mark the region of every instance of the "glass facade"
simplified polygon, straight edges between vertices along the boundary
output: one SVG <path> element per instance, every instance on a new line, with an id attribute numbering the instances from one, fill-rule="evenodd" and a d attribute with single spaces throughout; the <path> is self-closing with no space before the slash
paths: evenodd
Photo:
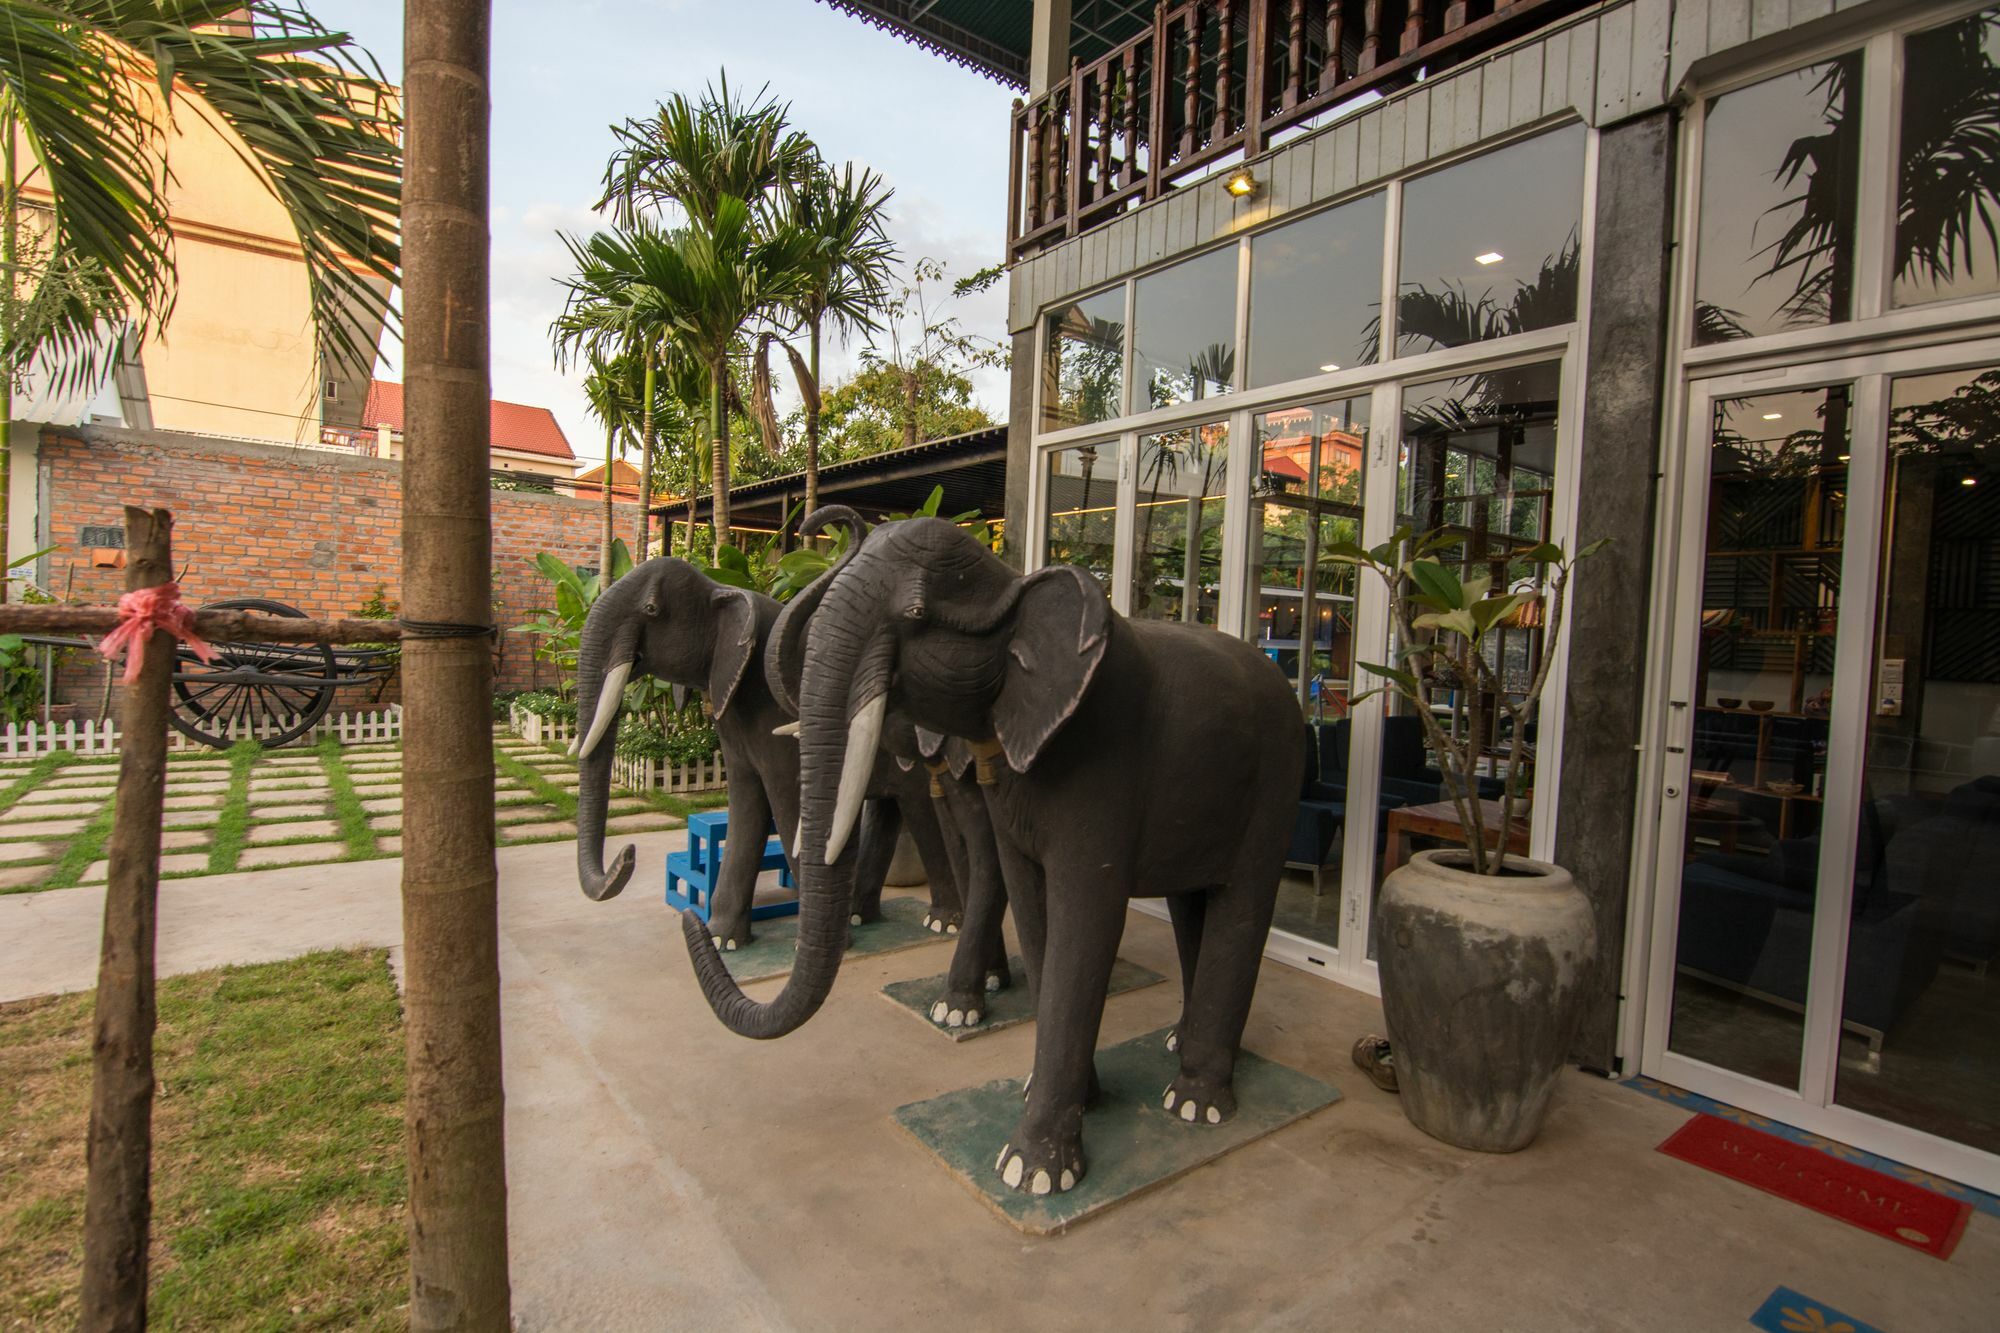
<path id="1" fill-rule="evenodd" d="M 1386 196 L 1379 192 L 1259 234 L 1251 242 L 1250 314 L 1248 382 L 1252 389 L 1302 379 L 1378 361 Z"/>
<path id="2" fill-rule="evenodd" d="M 1133 372 L 1137 393 L 1135 409 L 1143 412 L 1230 393 L 1237 377 L 1235 338 L 1239 256 L 1234 246 L 1204 254 L 1137 280 Z"/>
<path id="3" fill-rule="evenodd" d="M 1122 416 L 1126 309 L 1124 288 L 1118 287 L 1063 305 L 1045 315 L 1042 429 L 1049 430 L 1092 423 Z"/>
<path id="4" fill-rule="evenodd" d="M 2000 10 L 1991 10 L 1906 38 L 1901 113 L 1893 302 L 1898 306 L 2000 293 L 2000 147 L 1994 140 L 2000 133 Z"/>
<path id="5" fill-rule="evenodd" d="M 1133 575 L 1128 614 L 1137 619 L 1176 620 L 1213 626 L 1218 622 L 1228 424 L 1212 423 L 1143 436 L 1138 451 L 1138 489 L 1133 526 Z"/>
<path id="6" fill-rule="evenodd" d="M 1116 526 L 1119 463 L 1116 447 L 1088 445 L 1049 452 L 1045 458 L 1044 489 L 1047 518 L 1043 563 L 1076 565 L 1093 573 L 1109 592 L 1111 588 Z"/>

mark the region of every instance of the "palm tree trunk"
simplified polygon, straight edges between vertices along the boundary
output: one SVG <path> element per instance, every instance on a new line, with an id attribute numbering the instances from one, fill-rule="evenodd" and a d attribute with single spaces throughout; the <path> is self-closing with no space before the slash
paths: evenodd
<path id="1" fill-rule="evenodd" d="M 906 447 L 919 443 L 919 430 L 918 423 L 921 363 L 904 372 L 904 396 L 905 400 L 904 443 Z"/>
<path id="2" fill-rule="evenodd" d="M 18 211 L 16 165 L 16 117 L 10 109 L 0 120 L 0 190 L 5 192 L 0 201 L 0 227 L 4 227 L 4 236 L 0 236 L 0 262 L 4 262 L 4 289 L 0 289 L 0 333 L 9 352 L 14 346 L 18 289 Z M 9 563 L 11 539 L 8 514 L 11 506 L 11 425 L 13 410 L 13 365 L 0 366 L 0 567 Z M 0 577 L 0 605 L 8 600 L 8 580 Z"/>
<path id="3" fill-rule="evenodd" d="M 612 489 L 612 466 L 617 429 L 607 428 L 605 461 L 602 490 L 602 518 L 599 567 L 601 580 L 608 584 L 612 567 L 612 550 L 614 539 L 614 505 Z"/>
<path id="4" fill-rule="evenodd" d="M 821 346 L 821 319 L 816 314 L 809 324 L 808 370 L 813 389 L 813 400 L 806 404 L 806 451 L 804 515 L 810 515 L 818 509 L 820 418 L 819 401 Z"/>
<path id="5" fill-rule="evenodd" d="M 647 557 L 650 529 L 650 503 L 656 441 L 654 404 L 657 369 L 654 349 L 648 348 L 645 359 L 643 385 L 641 466 L 638 493 L 639 506 L 638 529 L 638 544 L 634 554 L 635 561 L 644 561 Z"/>
<path id="6" fill-rule="evenodd" d="M 728 364 L 726 356 L 718 359 L 712 370 L 711 441 L 712 524 L 714 557 L 719 560 L 719 549 L 730 542 L 728 432 L 729 424 L 726 404 Z"/>
<path id="7" fill-rule="evenodd" d="M 489 202 L 490 0 L 409 0 L 405 7 L 406 171 L 403 188 L 406 395 L 410 436 L 426 442 L 403 461 L 402 581 L 404 621 L 467 627 L 467 633 L 411 635 L 403 641 L 406 803 L 402 895 L 405 959 L 407 1208 L 411 1329 L 508 1329 L 510 1321 L 491 726 L 491 623 Z"/>

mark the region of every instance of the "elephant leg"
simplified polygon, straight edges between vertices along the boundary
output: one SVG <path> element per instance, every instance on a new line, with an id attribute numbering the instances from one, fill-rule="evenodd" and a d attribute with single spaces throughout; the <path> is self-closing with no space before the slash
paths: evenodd
<path id="1" fill-rule="evenodd" d="M 857 925 L 880 920 L 882 894 L 902 827 L 902 817 L 895 801 L 887 799 L 870 799 L 864 803 L 860 818 L 859 841 L 850 911 L 850 923 Z"/>
<path id="2" fill-rule="evenodd" d="M 1166 1040 L 1169 1052 L 1178 1050 L 1180 1032 L 1192 1003 L 1207 899 L 1205 892 L 1172 894 L 1167 899 L 1183 981 L 1183 1012 L 1181 1020 Z"/>
<path id="3" fill-rule="evenodd" d="M 1179 1028 L 1180 1072 L 1166 1092 L 1165 1105 L 1186 1121 L 1217 1125 L 1234 1114 L 1233 1072 L 1268 936 L 1283 859 L 1283 842 L 1273 837 L 1268 847 L 1253 843 L 1239 858 L 1237 872 L 1228 884 L 1207 891 L 1199 945 L 1200 962 Z"/>
<path id="4" fill-rule="evenodd" d="M 1022 1117 L 996 1164 L 1005 1184 L 1037 1195 L 1068 1190 L 1085 1177 L 1087 1166 L 1082 1147 L 1082 1118 L 1096 1091 L 1095 1047 L 1126 910 L 1129 877 L 1101 868 L 1086 881 L 1052 882 L 1045 897 L 1048 932 L 1040 964 L 1035 1067 Z"/>
<path id="5" fill-rule="evenodd" d="M 1041 967 L 1047 932 L 1045 877 L 1041 866 L 1004 840 L 996 839 L 996 854 L 1005 887 L 1005 898 L 1013 913 L 1032 1005 L 1039 1006 Z"/>
<path id="6" fill-rule="evenodd" d="M 710 906 L 709 931 L 719 949 L 731 950 L 747 944 L 753 939 L 750 916 L 767 833 L 772 821 L 771 803 L 762 784 L 748 773 L 731 780 L 728 791 L 729 830 Z"/>
<path id="7" fill-rule="evenodd" d="M 909 833 L 925 869 L 931 904 L 924 918 L 924 925 L 935 933 L 959 933 L 963 916 L 962 882 L 956 874 L 957 862 L 948 851 L 935 803 L 927 796 L 921 799 L 897 799 L 904 826 Z"/>
<path id="8" fill-rule="evenodd" d="M 982 800 L 972 827 L 964 829 L 963 863 L 968 866 L 968 892 L 963 931 L 954 951 L 944 996 L 931 1007 L 932 1020 L 949 1027 L 977 1025 L 989 1005 L 988 995 L 1012 984 L 1002 925 L 1006 903 L 997 851 Z"/>

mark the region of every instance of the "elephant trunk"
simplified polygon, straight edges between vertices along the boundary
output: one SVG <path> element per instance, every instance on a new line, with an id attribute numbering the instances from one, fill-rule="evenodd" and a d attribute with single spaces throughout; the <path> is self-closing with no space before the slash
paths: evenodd
<path id="1" fill-rule="evenodd" d="M 600 901 L 616 896 L 628 882 L 634 866 L 635 848 L 627 844 L 607 871 L 603 861 L 605 823 L 623 687 L 636 657 L 641 622 L 628 604 L 637 593 L 641 579 L 630 574 L 602 594 L 592 608 L 580 638 L 577 662 L 577 730 L 580 737 L 577 802 L 577 859 L 579 884 L 587 897 Z"/>
<path id="2" fill-rule="evenodd" d="M 840 793 L 866 781 L 875 757 L 869 729 L 879 729 L 893 658 L 890 639 L 872 633 L 877 622 L 870 609 L 883 595 L 858 561 L 826 594 L 824 615 L 815 615 L 800 696 L 801 822 L 796 857 L 800 878 L 800 920 L 796 961 L 781 993 L 766 1005 L 750 1001 L 733 982 L 703 923 L 688 914 L 682 924 L 702 992 L 722 1022 L 737 1034 L 763 1040 L 783 1036 L 805 1023 L 823 1003 L 838 973 L 846 939 L 855 872 L 857 838 L 835 835 Z"/>

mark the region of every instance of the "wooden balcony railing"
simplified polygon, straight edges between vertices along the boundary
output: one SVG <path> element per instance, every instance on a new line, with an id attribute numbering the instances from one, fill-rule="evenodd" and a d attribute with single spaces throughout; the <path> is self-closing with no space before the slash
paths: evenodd
<path id="1" fill-rule="evenodd" d="M 1012 261 L 1108 220 L 1233 154 L 1257 155 L 1281 132 L 1370 89 L 1390 90 L 1450 66 L 1586 3 L 1582 0 L 1162 0 L 1148 29 L 1087 63 L 1073 63 L 1068 78 L 1031 103 L 1014 103 L 1009 191 L 1009 256 Z"/>

